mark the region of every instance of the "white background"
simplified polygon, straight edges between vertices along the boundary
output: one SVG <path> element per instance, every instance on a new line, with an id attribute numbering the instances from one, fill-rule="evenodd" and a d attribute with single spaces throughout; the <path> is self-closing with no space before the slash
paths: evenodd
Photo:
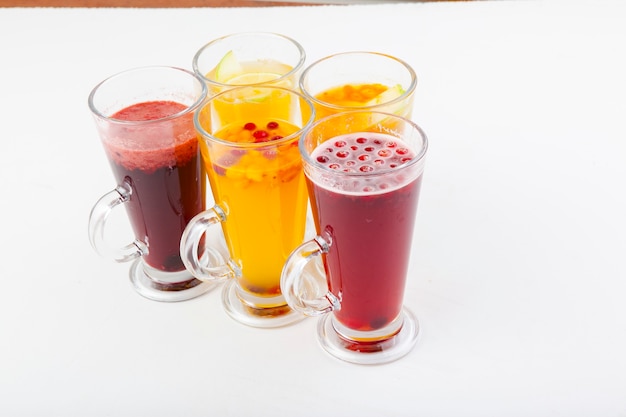
<path id="1" fill-rule="evenodd" d="M 626 2 L 524 0 L 250 9 L 0 9 L 0 178 L 2 182 L 0 226 L 0 416 L 18 416 L 508 416 L 626 417 L 626 137 L 624 121 L 626 114 Z M 166 304 L 146 300 L 134 292 L 127 277 L 129 264 L 112 264 L 93 253 L 87 238 L 87 217 L 95 200 L 115 185 L 86 104 L 89 91 L 103 78 L 131 67 L 158 64 L 190 68 L 195 51 L 214 37 L 242 30 L 272 30 L 295 38 L 306 48 L 309 63 L 333 52 L 374 49 L 409 61 L 419 75 L 414 120 L 424 128 L 430 141 L 405 302 L 419 317 L 423 332 L 415 350 L 399 361 L 374 368 L 343 363 L 327 355 L 317 344 L 314 318 L 279 330 L 252 329 L 232 321 L 221 308 L 219 290 L 184 303 Z"/>

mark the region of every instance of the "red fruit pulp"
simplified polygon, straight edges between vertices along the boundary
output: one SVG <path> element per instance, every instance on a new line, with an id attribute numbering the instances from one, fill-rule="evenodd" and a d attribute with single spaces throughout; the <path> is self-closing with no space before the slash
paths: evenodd
<path id="1" fill-rule="evenodd" d="M 144 126 L 117 127 L 114 134 L 104 144 L 116 179 L 119 184 L 128 183 L 133 191 L 126 206 L 136 237 L 148 245 L 148 254 L 143 258 L 147 264 L 159 270 L 171 272 L 184 270 L 179 250 L 179 242 L 184 229 L 191 218 L 205 209 L 205 172 L 199 153 L 197 141 L 193 126 L 193 113 L 181 117 Z M 168 101 L 152 101 L 135 104 L 119 111 L 111 118 L 129 121 L 143 121 L 160 119 L 180 112 L 187 108 L 184 104 Z"/>

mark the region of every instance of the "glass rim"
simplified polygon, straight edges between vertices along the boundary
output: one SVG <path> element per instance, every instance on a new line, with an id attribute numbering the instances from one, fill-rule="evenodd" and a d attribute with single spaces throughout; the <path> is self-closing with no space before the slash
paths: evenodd
<path id="1" fill-rule="evenodd" d="M 218 87 L 235 87 L 254 86 L 279 82 L 296 74 L 302 69 L 306 60 L 306 53 L 304 47 L 294 39 L 288 36 L 279 33 L 267 31 L 247 31 L 243 32 L 237 32 L 222 36 L 212 40 L 200 47 L 192 59 L 192 68 L 195 73 L 206 82 Z M 292 69 L 286 73 L 273 80 L 256 83 L 246 84 L 239 84 L 223 83 L 205 76 L 200 70 L 198 66 L 198 62 L 201 55 L 210 47 L 227 39 L 235 38 L 242 36 L 269 36 L 284 39 L 295 46 L 299 53 L 299 59 Z"/>
<path id="2" fill-rule="evenodd" d="M 291 141 L 297 137 L 303 135 L 304 131 L 314 123 L 315 119 L 315 108 L 309 99 L 299 92 L 288 88 L 270 85 L 244 85 L 237 86 L 206 98 L 205 99 L 194 115 L 194 126 L 198 134 L 204 139 L 223 145 L 235 148 L 248 149 L 257 149 L 277 146 Z M 310 116 L 297 131 L 280 139 L 263 142 L 235 142 L 216 137 L 214 134 L 207 132 L 200 122 L 200 117 L 204 109 L 212 102 L 227 94 L 231 94 L 239 90 L 249 89 L 248 88 L 279 90 L 297 96 L 300 100 L 305 102 L 309 108 L 310 112 Z"/>
<path id="3" fill-rule="evenodd" d="M 159 123 L 176 119 L 193 112 L 205 101 L 208 93 L 208 88 L 201 78 L 193 72 L 183 68 L 173 66 L 159 65 L 147 66 L 136 67 L 124 70 L 111 75 L 100 82 L 93 88 L 88 97 L 88 102 L 89 108 L 93 115 L 103 120 L 113 123 L 125 125 L 147 125 Z M 148 70 L 162 70 L 179 72 L 190 76 L 198 82 L 201 90 L 198 98 L 192 103 L 186 106 L 184 110 L 161 118 L 146 120 L 128 120 L 118 119 L 105 114 L 97 108 L 94 102 L 97 95 L 106 84 L 122 76 L 132 73 L 146 71 Z M 125 106 L 127 107 L 144 101 L 138 101 Z"/>
<path id="4" fill-rule="evenodd" d="M 377 108 L 390 105 L 401 101 L 414 92 L 417 86 L 418 78 L 415 71 L 406 61 L 391 55 L 381 52 L 361 50 L 351 51 L 341 52 L 326 56 L 317 60 L 306 67 L 299 78 L 298 86 L 301 92 L 315 104 L 334 110 L 348 111 L 362 109 L 374 110 Z M 306 89 L 304 83 L 308 74 L 318 65 L 331 59 L 338 57 L 348 55 L 373 55 L 390 59 L 398 63 L 406 69 L 411 78 L 411 82 L 406 90 L 399 96 L 389 101 L 382 103 L 374 104 L 367 106 L 352 107 L 334 104 L 318 99 Z"/>
<path id="5" fill-rule="evenodd" d="M 382 112 L 359 110 L 354 110 L 330 115 L 315 121 L 307 128 L 303 130 L 298 146 L 303 161 L 309 166 L 319 171 L 347 178 L 350 177 L 373 177 L 387 175 L 390 173 L 406 169 L 424 161 L 428 147 L 428 137 L 422 128 L 410 119 L 390 113 Z M 355 114 L 374 114 L 382 116 L 386 118 L 389 117 L 400 120 L 408 124 L 418 133 L 422 140 L 422 145 L 414 157 L 408 161 L 398 165 L 393 168 L 386 168 L 377 171 L 363 172 L 358 171 L 352 172 L 347 172 L 335 170 L 328 167 L 311 158 L 311 153 L 306 149 L 305 144 L 306 139 L 313 130 L 321 124 L 327 122 L 331 119 L 335 118 L 348 116 Z M 313 150 L 320 146 L 322 142 L 313 148 Z M 347 132 L 342 134 L 349 134 L 352 132 Z M 324 142 L 331 139 L 333 138 L 328 138 Z M 372 134 L 377 132 L 368 132 Z M 402 140 L 402 138 L 396 138 Z"/>

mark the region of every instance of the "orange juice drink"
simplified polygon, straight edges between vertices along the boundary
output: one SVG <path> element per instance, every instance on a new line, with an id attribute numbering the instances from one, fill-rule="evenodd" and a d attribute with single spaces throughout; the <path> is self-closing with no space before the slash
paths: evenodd
<path id="1" fill-rule="evenodd" d="M 362 110 L 386 113 L 408 118 L 412 115 L 414 93 L 417 82 L 416 73 L 406 62 L 386 54 L 356 51 L 340 53 L 323 58 L 315 62 L 305 69 L 299 81 L 299 86 L 304 95 L 311 100 L 315 107 L 316 119 L 320 119 L 333 114 Z M 336 123 L 343 123 L 342 118 L 336 118 Z M 348 122 L 354 127 L 354 121 Z"/>
<path id="2" fill-rule="evenodd" d="M 308 196 L 298 144 L 300 133 L 314 121 L 314 107 L 301 93 L 276 86 L 252 85 L 231 88 L 206 100 L 194 118 L 195 127 L 199 134 L 200 151 L 209 179 L 215 206 L 192 219 L 181 239 L 181 256 L 186 267 L 199 279 L 209 281 L 227 281 L 221 296 L 226 312 L 237 321 L 256 327 L 278 327 L 300 320 L 304 317 L 289 308 L 279 287 L 282 268 L 288 256 L 304 239 L 308 204 Z M 214 245 L 203 244 L 203 237 L 218 224 L 221 226 L 228 253 L 228 259 L 216 252 Z"/>
<path id="3" fill-rule="evenodd" d="M 228 125 L 216 132 L 215 137 L 230 142 L 244 144 L 260 144 L 252 148 L 226 148 L 214 151 L 211 155 L 206 144 L 201 145 L 202 152 L 216 204 L 224 207 L 227 215 L 237 213 L 227 222 L 223 223 L 223 231 L 231 257 L 239 262 L 243 274 L 239 282 L 241 289 L 261 297 L 273 297 L 280 294 L 279 280 L 283 264 L 289 254 L 303 239 L 307 204 L 307 196 L 297 142 L 293 140 L 275 145 L 271 144 L 296 133 L 300 129 L 284 120 L 265 118 L 254 118 Z"/>
<path id="4" fill-rule="evenodd" d="M 336 128 L 340 130 L 345 123 L 354 126 L 361 125 L 360 129 L 364 131 L 370 131 L 372 126 L 377 123 L 389 124 L 389 128 L 393 128 L 392 124 L 395 119 L 391 118 L 381 119 L 379 113 L 372 112 L 368 113 L 348 114 L 347 112 L 365 108 L 384 108 L 385 112 L 401 116 L 407 116 L 411 111 L 411 100 L 403 100 L 397 101 L 405 92 L 400 85 L 388 86 L 378 83 L 370 83 L 368 84 L 346 84 L 325 90 L 315 96 L 316 101 L 316 111 L 317 119 L 339 113 L 346 113 L 345 117 L 336 117 L 334 125 L 328 124 L 326 129 Z"/>
<path id="5" fill-rule="evenodd" d="M 367 83 L 365 84 L 346 84 L 329 88 L 315 95 L 315 99 L 320 103 L 325 103 L 325 106 L 320 104 L 316 108 L 318 119 L 336 113 L 338 109 L 346 109 L 355 110 L 366 107 L 377 106 L 396 100 L 402 96 L 405 91 L 400 84 L 390 86 L 379 83 Z M 410 109 L 401 103 L 389 109 L 389 113 L 405 113 Z"/>

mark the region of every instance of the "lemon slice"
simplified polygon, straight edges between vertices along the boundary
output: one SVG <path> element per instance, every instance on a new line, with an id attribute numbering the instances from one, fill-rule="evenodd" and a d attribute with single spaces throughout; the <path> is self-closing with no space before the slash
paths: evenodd
<path id="1" fill-rule="evenodd" d="M 392 104 L 390 102 L 396 99 L 406 92 L 405 91 L 400 84 L 397 84 L 390 88 L 375 98 L 368 102 L 367 106 L 374 106 L 376 105 L 381 106 L 380 111 L 404 117 L 408 117 L 409 115 L 410 104 L 408 99 L 401 100 Z M 374 116 L 371 121 L 374 124 L 390 124 L 389 128 L 396 123 L 391 119 L 387 120 L 387 117 L 379 116 Z"/>
<path id="2" fill-rule="evenodd" d="M 266 90 L 256 89 L 257 88 L 252 88 L 249 90 L 249 94 L 244 97 L 243 96 L 243 101 L 247 102 L 258 103 L 266 101 L 270 96 L 272 94 Z"/>
<path id="3" fill-rule="evenodd" d="M 229 84 L 238 85 L 247 85 L 263 83 L 274 80 L 278 77 L 276 74 L 268 73 L 260 73 L 241 73 L 229 79 L 228 82 Z"/>
<path id="4" fill-rule="evenodd" d="M 290 80 L 286 79 L 274 82 L 273 81 L 280 77 L 280 75 L 272 73 L 246 73 L 237 76 L 228 81 L 230 85 L 249 85 L 250 87 L 245 90 L 247 95 L 242 99 L 247 102 L 261 102 L 266 100 L 271 96 L 278 97 L 282 95 L 283 93 L 279 91 L 274 91 L 255 86 L 255 85 L 264 84 L 263 86 L 277 86 L 287 88 L 291 86 Z"/>
<path id="5" fill-rule="evenodd" d="M 232 89 L 225 92 L 222 96 L 222 100 L 232 104 L 239 103 L 259 103 L 264 102 L 270 99 L 279 100 L 288 97 L 288 93 L 278 90 L 269 90 L 263 86 L 250 85 L 250 86 L 239 89 Z"/>
<path id="6" fill-rule="evenodd" d="M 395 99 L 401 96 L 405 91 L 400 84 L 396 84 L 366 103 L 365 106 L 371 106 L 386 103 Z"/>
<path id="7" fill-rule="evenodd" d="M 218 64 L 215 69 L 215 78 L 218 82 L 225 83 L 229 82 L 230 80 L 243 72 L 243 68 L 237 59 L 233 51 L 231 50 L 225 54 Z"/>

